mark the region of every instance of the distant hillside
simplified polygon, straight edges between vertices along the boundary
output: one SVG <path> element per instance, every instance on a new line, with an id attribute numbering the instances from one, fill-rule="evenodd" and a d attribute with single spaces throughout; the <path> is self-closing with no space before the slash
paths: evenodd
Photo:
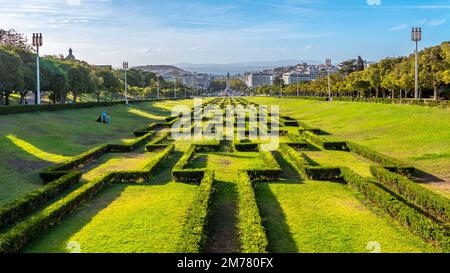
<path id="1" fill-rule="evenodd" d="M 140 66 L 134 67 L 132 68 L 155 73 L 162 75 L 166 74 L 179 75 L 187 73 L 186 71 L 175 66 L 169 65 L 148 65 L 144 66 Z"/>

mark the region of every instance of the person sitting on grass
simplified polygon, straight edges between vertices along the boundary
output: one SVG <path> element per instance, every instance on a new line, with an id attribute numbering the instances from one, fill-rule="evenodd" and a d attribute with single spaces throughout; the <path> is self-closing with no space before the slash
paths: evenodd
<path id="1" fill-rule="evenodd" d="M 111 120 L 110 114 L 108 113 L 105 118 L 105 122 L 106 124 L 110 124 Z"/>

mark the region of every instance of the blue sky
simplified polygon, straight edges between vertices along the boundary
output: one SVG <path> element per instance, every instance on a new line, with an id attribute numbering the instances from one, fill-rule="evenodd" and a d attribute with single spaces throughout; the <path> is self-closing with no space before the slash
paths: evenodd
<path id="1" fill-rule="evenodd" d="M 197 63 L 225 63 L 255 61 L 296 60 L 322 60 L 330 56 L 336 62 L 360 55 L 369 60 L 377 60 L 383 57 L 405 55 L 414 50 L 410 37 L 410 27 L 421 26 L 424 30 L 424 39 L 420 47 L 435 45 L 450 39 L 450 0 L 431 0 L 427 1 L 409 0 L 259 0 L 194 0 L 169 0 L 165 1 L 149 0 L 0 0 L 0 28 L 14 28 L 22 33 L 44 32 L 45 43 L 42 51 L 46 54 L 66 53 L 69 47 L 73 47 L 75 56 L 91 63 L 119 65 L 125 58 L 132 65 L 152 64 Z"/>

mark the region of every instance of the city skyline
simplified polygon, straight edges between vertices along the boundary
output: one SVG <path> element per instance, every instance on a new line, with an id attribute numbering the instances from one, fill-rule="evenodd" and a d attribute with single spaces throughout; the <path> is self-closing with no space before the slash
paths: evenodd
<path id="1" fill-rule="evenodd" d="M 0 23 L 3 28 L 12 28 L 27 35 L 30 42 L 32 32 L 42 32 L 44 36 L 43 54 L 67 54 L 68 48 L 73 48 L 76 57 L 94 64 L 111 64 L 118 67 L 125 58 L 131 65 L 191 63 L 198 64 L 215 63 L 219 64 L 285 60 L 323 60 L 330 57 L 336 62 L 360 56 L 371 61 L 376 61 L 383 57 L 407 55 L 413 52 L 414 47 L 410 37 L 410 28 L 416 26 L 424 28 L 424 38 L 419 48 L 437 45 L 450 37 L 449 19 L 450 1 L 408 1 L 366 0 L 332 1 L 328 0 L 240 1 L 173 1 L 169 3 L 156 1 L 79 0 L 17 0 L 13 4 L 8 1 L 0 0 Z"/>

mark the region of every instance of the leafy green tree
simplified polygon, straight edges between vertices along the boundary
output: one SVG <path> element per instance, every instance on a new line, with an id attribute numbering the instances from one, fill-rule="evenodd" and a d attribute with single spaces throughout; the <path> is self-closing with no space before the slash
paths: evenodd
<path id="1" fill-rule="evenodd" d="M 78 96 L 83 93 L 89 93 L 94 91 L 94 85 L 91 76 L 90 70 L 86 67 L 79 64 L 76 64 L 70 68 L 68 72 L 68 78 L 69 88 L 72 93 L 73 97 L 73 102 L 76 103 Z"/>
<path id="2" fill-rule="evenodd" d="M 50 93 L 49 99 L 54 103 L 63 101 L 66 96 L 67 89 L 68 85 L 67 76 L 65 72 L 58 64 L 58 63 L 50 59 L 42 59 L 40 64 L 41 84 L 41 89 Z"/>
<path id="3" fill-rule="evenodd" d="M 9 97 L 15 90 L 19 90 L 23 89 L 24 84 L 24 80 L 23 73 L 21 68 L 22 62 L 19 56 L 15 52 L 4 49 L 6 48 L 1 48 L 0 53 L 0 104 L 2 104 L 4 99 L 4 104 L 9 106 Z"/>

